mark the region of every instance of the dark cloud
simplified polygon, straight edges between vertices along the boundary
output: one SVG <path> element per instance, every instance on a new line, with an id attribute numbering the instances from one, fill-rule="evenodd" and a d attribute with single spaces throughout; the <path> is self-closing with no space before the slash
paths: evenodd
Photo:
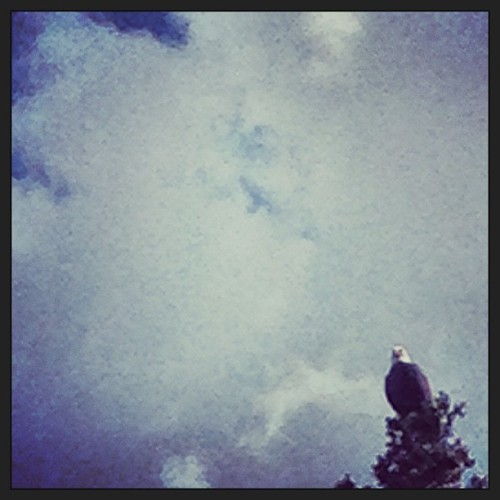
<path id="1" fill-rule="evenodd" d="M 143 31 L 148 31 L 158 40 L 162 43 L 171 46 L 183 46 L 188 43 L 189 23 L 186 19 L 177 14 L 168 12 L 136 11 L 109 11 L 107 12 L 89 12 L 85 15 L 95 23 L 101 25 L 113 25 L 119 32 L 126 33 L 131 33 Z"/>
<path id="2" fill-rule="evenodd" d="M 55 65 L 50 64 L 45 58 L 40 57 L 36 49 L 38 37 L 44 32 L 46 21 L 46 14 L 37 12 L 12 12 L 12 102 L 15 103 L 23 97 L 32 96 L 54 78 L 56 71 Z"/>

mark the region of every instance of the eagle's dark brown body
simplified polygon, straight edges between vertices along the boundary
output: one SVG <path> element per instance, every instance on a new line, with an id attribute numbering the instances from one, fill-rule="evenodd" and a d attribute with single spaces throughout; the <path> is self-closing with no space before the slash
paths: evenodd
<path id="1" fill-rule="evenodd" d="M 426 377 L 417 364 L 399 361 L 393 364 L 385 380 L 385 388 L 387 399 L 396 412 L 402 416 L 406 415 L 412 411 L 418 411 L 424 405 L 432 402 L 432 395 L 429 383 Z"/>

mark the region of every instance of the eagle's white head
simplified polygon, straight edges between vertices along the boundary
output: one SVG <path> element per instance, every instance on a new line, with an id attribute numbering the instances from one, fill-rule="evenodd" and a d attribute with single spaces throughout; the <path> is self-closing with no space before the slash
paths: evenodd
<path id="1" fill-rule="evenodd" d="M 395 364 L 397 362 L 411 363 L 411 359 L 407 351 L 403 346 L 399 345 L 395 345 L 392 349 L 391 364 Z"/>

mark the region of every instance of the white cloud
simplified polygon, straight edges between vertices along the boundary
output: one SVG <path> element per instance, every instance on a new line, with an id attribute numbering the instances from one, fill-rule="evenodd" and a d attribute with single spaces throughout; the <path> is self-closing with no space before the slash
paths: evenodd
<path id="1" fill-rule="evenodd" d="M 250 433 L 242 437 L 240 444 L 248 446 L 252 448 L 265 446 L 280 430 L 285 424 L 287 418 L 301 407 L 308 403 L 321 404 L 330 410 L 331 414 L 341 418 L 345 415 L 361 413 L 378 414 L 382 417 L 387 411 L 386 402 L 380 394 L 380 381 L 376 378 L 365 376 L 355 380 L 345 377 L 338 369 L 331 367 L 324 370 L 318 370 L 308 365 L 301 360 L 297 360 L 292 364 L 293 368 L 290 374 L 286 376 L 276 388 L 257 397 L 255 404 L 256 411 L 265 415 L 266 419 L 266 427 Z"/>
<path id="2" fill-rule="evenodd" d="M 313 34 L 319 37 L 327 43 L 335 50 L 345 37 L 359 33 L 362 29 L 357 13 L 349 12 L 308 12 L 303 14 L 306 23 Z"/>
<path id="3" fill-rule="evenodd" d="M 183 458 L 181 457 L 177 457 L 169 458 L 165 463 L 161 472 L 160 477 L 163 483 L 166 488 L 209 488 L 210 486 L 204 477 L 204 472 L 202 467 L 195 455 L 190 455 Z"/>

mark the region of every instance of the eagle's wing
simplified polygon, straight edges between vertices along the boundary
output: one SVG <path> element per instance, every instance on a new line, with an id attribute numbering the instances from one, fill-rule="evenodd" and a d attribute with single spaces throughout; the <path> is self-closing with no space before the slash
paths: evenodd
<path id="1" fill-rule="evenodd" d="M 432 395 L 429 383 L 427 378 L 423 373 L 419 366 L 413 363 L 404 363 L 400 362 L 393 365 L 386 379 L 385 384 L 386 395 L 388 400 L 391 405 L 398 413 L 403 414 L 419 408 L 423 402 L 432 402 Z"/>

